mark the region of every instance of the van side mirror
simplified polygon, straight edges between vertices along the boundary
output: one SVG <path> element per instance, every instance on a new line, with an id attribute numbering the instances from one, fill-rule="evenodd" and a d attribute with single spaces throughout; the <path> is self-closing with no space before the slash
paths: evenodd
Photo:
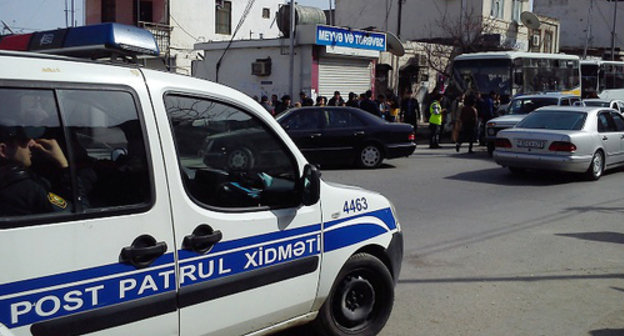
<path id="1" fill-rule="evenodd" d="M 306 164 L 304 168 L 300 183 L 302 202 L 302 204 L 308 206 L 316 204 L 319 200 L 320 196 L 320 178 L 321 174 L 318 168 L 310 164 Z"/>

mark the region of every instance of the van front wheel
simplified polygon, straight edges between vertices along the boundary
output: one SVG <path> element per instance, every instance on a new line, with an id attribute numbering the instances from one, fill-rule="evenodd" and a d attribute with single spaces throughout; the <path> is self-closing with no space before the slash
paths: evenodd
<path id="1" fill-rule="evenodd" d="M 317 317 L 313 324 L 316 330 L 322 335 L 340 336 L 369 335 L 375 335 L 379 333 L 389 318 L 394 300 L 394 283 L 389 270 L 378 258 L 366 253 L 358 253 L 349 258 L 339 274 L 326 301 L 321 308 Z"/>

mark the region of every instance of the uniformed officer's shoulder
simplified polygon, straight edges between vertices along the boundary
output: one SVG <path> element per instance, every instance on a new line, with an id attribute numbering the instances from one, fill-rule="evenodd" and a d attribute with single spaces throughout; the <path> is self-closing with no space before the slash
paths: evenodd
<path id="1" fill-rule="evenodd" d="M 30 175 L 23 165 L 16 164 L 8 164 L 0 166 L 0 189 L 4 189 L 11 185 L 30 179 Z"/>

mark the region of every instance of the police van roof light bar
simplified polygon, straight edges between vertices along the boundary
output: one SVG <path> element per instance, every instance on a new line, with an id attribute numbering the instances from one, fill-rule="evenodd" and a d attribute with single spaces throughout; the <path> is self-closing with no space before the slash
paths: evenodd
<path id="1" fill-rule="evenodd" d="M 115 23 L 105 23 L 101 24 L 46 31 L 20 35 L 8 35 L 0 38 L 0 49 L 7 50 L 30 51 L 96 59 L 106 57 L 147 55 L 158 56 L 160 52 L 154 36 L 147 30 L 138 27 Z"/>

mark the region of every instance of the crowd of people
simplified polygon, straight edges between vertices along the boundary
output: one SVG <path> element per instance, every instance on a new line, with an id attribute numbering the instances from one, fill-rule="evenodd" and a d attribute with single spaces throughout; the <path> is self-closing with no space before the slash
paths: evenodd
<path id="1" fill-rule="evenodd" d="M 353 92 L 349 93 L 347 99 L 343 98 L 340 91 L 335 91 L 333 96 L 329 99 L 324 96 L 320 96 L 316 97 L 316 102 L 312 99 L 304 92 L 300 92 L 299 100 L 294 103 L 289 95 L 284 95 L 280 100 L 276 94 L 271 96 L 271 100 L 267 95 L 260 97 L 259 102 L 268 112 L 275 116 L 291 108 L 307 106 L 344 106 L 360 108 L 372 114 L 391 122 L 403 122 L 411 124 L 416 128 L 418 120 L 420 119 L 420 105 L 417 99 L 413 97 L 412 92 L 408 90 L 404 93 L 403 97 L 399 97 L 391 93 L 377 95 L 376 99 L 373 99 L 372 91 L 369 90 L 358 95 Z M 254 99 L 258 100 L 255 96 Z"/>
<path id="2" fill-rule="evenodd" d="M 473 143 L 478 141 L 483 146 L 485 124 L 491 119 L 497 116 L 500 105 L 500 95 L 493 91 L 486 95 L 477 92 L 462 94 L 452 100 L 436 91 L 427 95 L 423 104 L 424 120 L 428 122 L 429 128 L 429 148 L 440 148 L 440 137 L 446 130 L 450 130 L 458 153 L 463 143 L 468 143 L 468 153 L 473 153 Z M 421 104 L 414 96 L 412 90 L 406 90 L 400 97 L 390 92 L 386 94 L 378 94 L 374 100 L 372 90 L 359 94 L 350 91 L 347 97 L 343 98 L 340 91 L 335 91 L 333 96 L 329 99 L 324 96 L 316 96 L 316 102 L 303 91 L 299 95 L 299 100 L 294 103 L 290 95 L 285 95 L 280 99 L 275 94 L 270 97 L 263 95 L 258 102 L 269 112 L 275 116 L 291 108 L 307 106 L 341 106 L 356 107 L 391 122 L 401 122 L 413 125 L 416 130 L 421 119 Z"/>

